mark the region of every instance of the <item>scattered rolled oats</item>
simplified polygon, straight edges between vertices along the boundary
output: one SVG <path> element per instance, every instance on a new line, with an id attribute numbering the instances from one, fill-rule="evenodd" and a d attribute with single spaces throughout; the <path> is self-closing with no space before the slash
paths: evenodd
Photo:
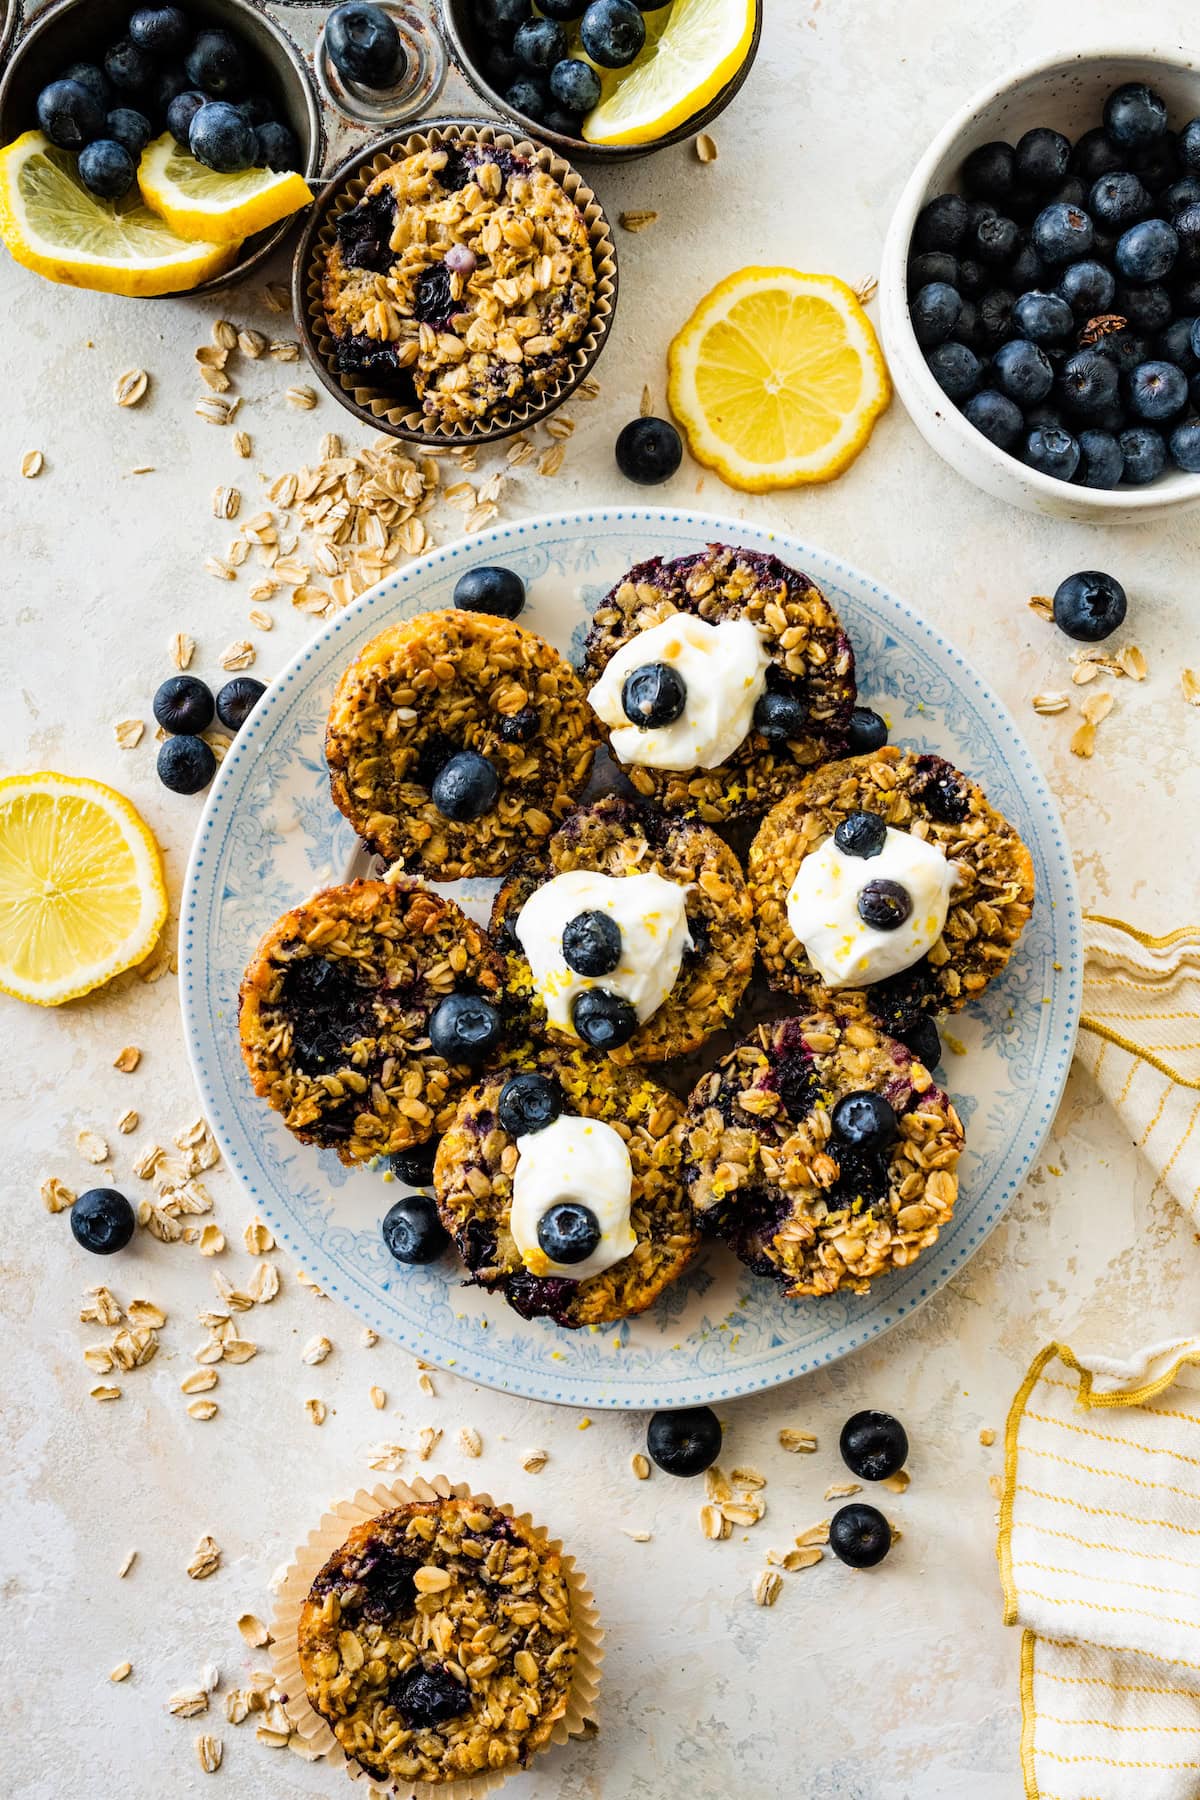
<path id="1" fill-rule="evenodd" d="M 994 1498 L 998 1500 L 1002 1499 L 1003 1485 L 1000 1476 L 996 1474 L 993 1474 L 988 1477 L 988 1484 L 989 1490 Z"/>
<path id="2" fill-rule="evenodd" d="M 212 1773 L 220 1769 L 223 1753 L 222 1739 L 206 1733 L 196 1736 L 195 1746 L 200 1766 L 205 1772 Z"/>
<path id="3" fill-rule="evenodd" d="M 799 1454 L 811 1454 L 818 1449 L 818 1440 L 814 1434 L 796 1429 L 784 1427 L 778 1432 L 778 1440 L 781 1448 L 790 1453 Z"/>
<path id="4" fill-rule="evenodd" d="M 214 1223 L 210 1222 L 204 1226 L 200 1233 L 198 1247 L 200 1254 L 206 1256 L 212 1256 L 222 1253 L 226 1247 L 226 1241 L 219 1227 Z"/>
<path id="5" fill-rule="evenodd" d="M 86 1160 L 95 1165 L 103 1164 L 109 1157 L 109 1147 L 103 1138 L 93 1131 L 85 1128 L 78 1132 L 76 1141 L 79 1151 Z"/>
<path id="6" fill-rule="evenodd" d="M 215 394 L 200 397 L 194 408 L 194 412 L 205 421 L 218 426 L 226 426 L 230 424 L 240 407 L 240 398 L 227 399 Z"/>
<path id="7" fill-rule="evenodd" d="M 622 1528 L 625 1535 L 635 1542 L 642 1543 L 651 1541 L 652 1535 L 649 1531 Z"/>
<path id="8" fill-rule="evenodd" d="M 752 1526 L 759 1522 L 765 1511 L 765 1504 L 755 1495 L 749 1495 L 745 1499 L 721 1503 L 721 1511 L 724 1517 L 730 1524 L 746 1527 Z"/>
<path id="9" fill-rule="evenodd" d="M 128 1135 L 137 1128 L 139 1121 L 139 1115 L 136 1110 L 130 1108 L 120 1115 L 117 1121 L 117 1131 L 124 1135 Z"/>
<path id="10" fill-rule="evenodd" d="M 105 1402 L 114 1401 L 120 1398 L 122 1391 L 119 1386 L 99 1385 L 90 1388 L 90 1396 L 98 1401 Z"/>
<path id="11" fill-rule="evenodd" d="M 220 485 L 213 491 L 212 502 L 212 512 L 215 517 L 228 521 L 236 518 L 241 507 L 241 493 L 235 486 Z"/>
<path id="12" fill-rule="evenodd" d="M 224 1361 L 234 1364 L 243 1364 L 253 1359 L 257 1352 L 258 1347 L 255 1342 L 238 1337 L 229 1336 L 223 1340 Z"/>
<path id="13" fill-rule="evenodd" d="M 56 1177 L 46 1177 L 40 1185 L 40 1195 L 46 1210 L 53 1214 L 69 1209 L 77 1198 L 77 1193 Z"/>
<path id="14" fill-rule="evenodd" d="M 1100 673 L 1100 664 L 1095 657 L 1085 655 L 1075 666 L 1072 672 L 1072 681 L 1074 685 L 1087 685 L 1094 681 Z"/>
<path id="15" fill-rule="evenodd" d="M 233 323 L 225 319 L 218 319 L 213 322 L 212 329 L 213 344 L 227 351 L 237 347 L 237 330 Z"/>
<path id="16" fill-rule="evenodd" d="M 143 720 L 133 718 L 126 718 L 115 722 L 113 728 L 114 736 L 119 747 L 123 749 L 131 749 L 137 747 L 143 737 L 145 728 Z"/>
<path id="17" fill-rule="evenodd" d="M 537 462 L 537 470 L 541 476 L 549 478 L 557 474 L 561 468 L 564 460 L 565 450 L 562 443 L 554 443 L 542 453 Z"/>
<path id="18" fill-rule="evenodd" d="M 893 1493 L 898 1495 L 906 1492 L 911 1483 L 911 1477 L 906 1469 L 901 1469 L 882 1481 L 881 1486 Z"/>
<path id="19" fill-rule="evenodd" d="M 1069 746 L 1072 754 L 1085 759 L 1091 758 L 1094 753 L 1096 734 L 1096 726 L 1086 721 L 1076 729 L 1071 738 Z"/>
<path id="20" fill-rule="evenodd" d="M 1034 696 L 1032 700 L 1033 709 L 1041 715 L 1052 715 L 1067 710 L 1071 703 L 1068 695 L 1061 691 L 1047 691 Z"/>
<path id="21" fill-rule="evenodd" d="M 458 1436 L 459 1446 L 468 1457 L 477 1458 L 482 1454 L 482 1441 L 479 1432 L 472 1427 L 465 1426 L 460 1429 Z"/>
<path id="22" fill-rule="evenodd" d="M 269 346 L 270 340 L 265 334 L 254 329 L 246 328 L 238 332 L 238 347 L 250 360 L 258 360 L 263 356 Z"/>
<path id="23" fill-rule="evenodd" d="M 130 1549 L 123 1560 L 117 1572 L 119 1579 L 123 1579 L 131 1570 L 137 1557 L 138 1553 L 136 1549 Z"/>
<path id="24" fill-rule="evenodd" d="M 199 1399 L 190 1403 L 186 1409 L 190 1417 L 199 1422 L 208 1422 L 217 1415 L 219 1409 L 217 1402 L 210 1400 Z"/>
<path id="25" fill-rule="evenodd" d="M 800 1548 L 790 1554 L 788 1566 L 793 1573 L 815 1565 L 823 1560 L 823 1550 L 816 1545 L 810 1547 Z"/>
<path id="26" fill-rule="evenodd" d="M 624 229 L 632 233 L 638 233 L 656 222 L 659 216 L 657 211 L 650 209 L 634 209 L 621 211 L 618 215 L 618 223 Z"/>
<path id="27" fill-rule="evenodd" d="M 270 632 L 274 627 L 274 621 L 270 615 L 260 610 L 252 608 L 248 613 L 248 621 L 257 629 L 264 632 Z"/>
<path id="28" fill-rule="evenodd" d="M 376 1410 L 383 1410 L 386 1406 L 387 1400 L 386 1392 L 381 1387 L 373 1385 L 368 1389 L 372 1405 Z"/>
<path id="29" fill-rule="evenodd" d="M 141 1059 L 141 1051 L 137 1046 L 129 1045 L 122 1048 L 115 1059 L 113 1066 L 121 1072 L 128 1073 L 135 1071 Z"/>
<path id="30" fill-rule="evenodd" d="M 252 455 L 252 443 L 249 434 L 240 428 L 234 433 L 233 446 L 236 456 L 247 460 Z"/>
<path id="31" fill-rule="evenodd" d="M 369 1348 L 374 1347 L 379 1341 L 379 1336 L 370 1326 L 364 1326 L 360 1334 L 360 1342 L 364 1348 Z"/>
<path id="32" fill-rule="evenodd" d="M 204 1535 L 199 1540 L 193 1552 L 186 1571 L 189 1577 L 195 1580 L 201 1580 L 210 1577 L 220 1566 L 222 1552 L 215 1540 L 209 1535 Z"/>
<path id="33" fill-rule="evenodd" d="M 797 1547 L 801 1549 L 828 1543 L 830 1520 L 823 1520 L 798 1534 L 794 1540 Z"/>
<path id="34" fill-rule="evenodd" d="M 418 1375 L 418 1386 L 421 1392 L 431 1397 L 435 1395 L 436 1390 L 431 1376 L 427 1370 L 422 1369 Z"/>
<path id="35" fill-rule="evenodd" d="M 250 640 L 238 640 L 228 646 L 222 654 L 220 660 L 222 668 L 231 671 L 243 670 L 251 666 L 256 658 L 255 648 Z"/>
<path id="36" fill-rule="evenodd" d="M 124 1661 L 117 1664 L 109 1673 L 109 1682 L 118 1683 L 125 1681 L 132 1672 L 132 1664 L 128 1661 Z"/>
<path id="37" fill-rule="evenodd" d="M 542 1449 L 536 1449 L 527 1453 L 522 1461 L 522 1469 L 528 1473 L 539 1473 L 546 1465 L 549 1459 L 546 1451 Z"/>
<path id="38" fill-rule="evenodd" d="M 1036 595 L 1031 597 L 1028 603 L 1030 609 L 1043 619 L 1049 621 L 1053 620 L 1053 602 L 1050 596 Z"/>
<path id="39" fill-rule="evenodd" d="M 248 1221 L 243 1231 L 243 1239 L 247 1252 L 252 1255 L 261 1255 L 275 1248 L 275 1240 L 268 1226 L 256 1216 Z"/>
<path id="40" fill-rule="evenodd" d="M 731 1473 L 731 1479 L 733 1483 L 752 1490 L 762 1489 L 766 1484 L 766 1477 L 756 1468 L 752 1466 L 736 1466 Z"/>
<path id="41" fill-rule="evenodd" d="M 110 1290 L 104 1286 L 96 1286 L 86 1291 L 93 1296 L 90 1305 L 85 1305 L 80 1312 L 80 1322 L 102 1324 L 110 1327 L 119 1324 L 122 1316 L 121 1309 Z"/>
<path id="42" fill-rule="evenodd" d="M 249 1291 L 255 1304 L 266 1304 L 271 1302 L 280 1292 L 280 1278 L 278 1272 L 273 1265 L 264 1262 L 259 1265 L 251 1282 Z"/>
<path id="43" fill-rule="evenodd" d="M 145 395 L 149 385 L 149 377 L 145 369 L 135 368 L 126 371 L 119 375 L 114 383 L 113 396 L 118 406 L 128 408 L 138 405 Z"/>
<path id="44" fill-rule="evenodd" d="M 314 389 L 307 385 L 301 385 L 288 388 L 285 397 L 288 404 L 294 408 L 301 410 L 311 410 L 317 405 L 318 397 Z M 276 354 L 276 347 L 272 345 L 272 353 Z"/>
<path id="45" fill-rule="evenodd" d="M 1144 680 L 1147 674 L 1146 658 L 1140 648 L 1134 645 L 1127 645 L 1117 652 L 1116 661 L 1125 675 L 1136 682 Z"/>
<path id="46" fill-rule="evenodd" d="M 715 141 L 708 132 L 702 132 L 695 141 L 695 150 L 698 160 L 705 165 L 717 160 L 718 150 Z"/>
<path id="47" fill-rule="evenodd" d="M 1115 697 L 1110 690 L 1101 690 L 1086 697 L 1081 706 L 1080 710 L 1086 722 L 1097 726 L 1107 717 L 1113 706 Z"/>
<path id="48" fill-rule="evenodd" d="M 704 1471 L 704 1486 L 707 1499 L 720 1503 L 733 1499 L 733 1490 L 719 1465 L 714 1464 Z"/>
<path id="49" fill-rule="evenodd" d="M 433 1451 L 443 1435 L 441 1428 L 432 1426 L 427 1426 L 420 1429 L 418 1436 L 418 1455 L 421 1460 L 428 1460 Z"/>
<path id="50" fill-rule="evenodd" d="M 861 305 L 866 306 L 873 300 L 878 290 L 878 280 L 873 274 L 859 280 L 853 287 L 853 292 Z"/>
<path id="51" fill-rule="evenodd" d="M 299 361 L 299 344 L 292 340 L 274 340 L 269 344 L 268 353 L 272 359 L 279 362 L 289 363 Z M 312 405 L 316 404 L 316 395 L 310 387 L 299 391 L 312 394 Z M 302 406 L 307 410 L 309 405 L 305 401 Z"/>
<path id="52" fill-rule="evenodd" d="M 325 1421 L 327 1414 L 327 1410 L 325 1402 L 316 1396 L 305 1400 L 305 1410 L 311 1423 L 320 1427 Z"/>
<path id="53" fill-rule="evenodd" d="M 702 1534 L 707 1539 L 715 1541 L 730 1537 L 732 1528 L 731 1523 L 725 1518 L 719 1506 L 714 1504 L 706 1504 L 700 1508 L 699 1518 Z"/>
<path id="54" fill-rule="evenodd" d="M 650 1461 L 643 1452 L 634 1452 L 631 1458 L 631 1468 L 634 1475 L 639 1481 L 648 1479 L 650 1475 Z"/>
<path id="55" fill-rule="evenodd" d="M 827 1501 L 851 1496 L 861 1491 L 861 1484 L 855 1483 L 832 1484 L 826 1489 L 823 1497 Z"/>
<path id="56" fill-rule="evenodd" d="M 996 1442 L 996 1432 L 991 1428 L 984 1428 L 979 1431 L 979 1443 L 984 1447 L 991 1447 Z"/>
<path id="57" fill-rule="evenodd" d="M 1190 668 L 1183 668 L 1180 675 L 1181 690 L 1185 701 L 1192 705 L 1200 706 L 1200 674 Z"/>
<path id="58" fill-rule="evenodd" d="M 197 1368 L 182 1379 L 179 1387 L 183 1393 L 190 1396 L 209 1391 L 219 1383 L 219 1372 L 212 1366 Z"/>
<path id="59" fill-rule="evenodd" d="M 190 1718 L 204 1713 L 208 1710 L 209 1700 L 208 1694 L 202 1687 L 194 1686 L 178 1690 L 170 1696 L 167 1702 L 167 1710 L 176 1717 Z"/>
<path id="60" fill-rule="evenodd" d="M 382 1472 L 395 1472 L 399 1470 L 406 1454 L 405 1448 L 400 1444 L 383 1442 L 368 1447 L 367 1456 L 369 1467 Z"/>
<path id="61" fill-rule="evenodd" d="M 329 1355 L 333 1348 L 331 1341 L 326 1336 L 318 1335 L 310 1339 L 303 1349 L 300 1357 L 304 1363 L 310 1365 L 316 1365 L 324 1361 Z"/>
<path id="62" fill-rule="evenodd" d="M 268 283 L 265 287 L 263 293 L 263 300 L 268 310 L 278 314 L 287 313 L 290 309 L 290 297 L 288 289 L 281 283 Z"/>
<path id="63" fill-rule="evenodd" d="M 42 471 L 45 465 L 44 454 L 39 450 L 30 450 L 23 454 L 20 465 L 20 473 L 26 479 L 35 479 Z"/>
<path id="64" fill-rule="evenodd" d="M 267 1627 L 257 1616 L 250 1613 L 244 1613 L 237 1619 L 237 1627 L 244 1640 L 252 1647 L 264 1647 L 272 1641 L 271 1635 Z"/>
<path id="65" fill-rule="evenodd" d="M 754 1580 L 752 1591 L 755 1603 L 761 1607 L 769 1607 L 774 1605 L 782 1588 L 782 1579 L 774 1569 L 768 1568 L 759 1572 Z"/>
<path id="66" fill-rule="evenodd" d="M 235 570 L 222 560 L 213 556 L 205 558 L 204 569 L 212 578 L 224 581 L 233 581 L 237 579 Z"/>

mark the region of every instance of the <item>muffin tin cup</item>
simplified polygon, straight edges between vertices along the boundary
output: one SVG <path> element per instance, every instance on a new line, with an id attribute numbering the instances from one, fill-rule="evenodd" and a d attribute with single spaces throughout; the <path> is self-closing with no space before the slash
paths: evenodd
<path id="1" fill-rule="evenodd" d="M 556 1722 L 545 1749 L 588 1734 L 595 1726 L 604 1634 L 587 1580 L 568 1553 L 525 1513 L 517 1514 L 512 1506 L 473 1491 L 467 1483 L 452 1484 L 444 1475 L 359 1490 L 354 1496 L 333 1506 L 295 1551 L 280 1589 L 272 1622 L 271 1662 L 287 1713 L 307 1755 L 344 1770 L 353 1780 L 376 1780 L 344 1751 L 327 1722 L 308 1702 L 299 1656 L 298 1637 L 300 1611 L 316 1575 L 356 1526 L 392 1508 L 418 1501 L 449 1498 L 470 1499 L 485 1507 L 495 1506 L 545 1538 L 550 1549 L 562 1558 L 562 1572 L 570 1592 L 572 1621 L 578 1640 L 578 1655 L 564 1715 Z M 404 1794 L 414 1800 L 481 1800 L 501 1786 L 509 1774 L 522 1772 L 516 1765 L 449 1782 L 405 1782 Z"/>
<path id="2" fill-rule="evenodd" d="M 367 146 L 338 169 L 314 202 L 298 247 L 293 269 L 293 307 L 302 343 L 315 372 L 328 390 L 367 426 L 404 440 L 429 447 L 489 443 L 537 425 L 562 404 L 591 369 L 604 346 L 616 307 L 618 284 L 617 256 L 610 226 L 599 200 L 570 164 L 550 148 L 483 119 L 439 119 Z M 337 217 L 358 202 L 372 179 L 392 163 L 416 152 L 462 141 L 509 151 L 525 158 L 553 176 L 577 206 L 587 225 L 596 274 L 596 289 L 589 329 L 572 353 L 569 374 L 545 394 L 466 425 L 448 428 L 434 426 L 419 408 L 398 403 L 394 394 L 356 382 L 336 368 L 336 344 L 326 324 L 322 286 L 326 256 L 334 240 Z"/>

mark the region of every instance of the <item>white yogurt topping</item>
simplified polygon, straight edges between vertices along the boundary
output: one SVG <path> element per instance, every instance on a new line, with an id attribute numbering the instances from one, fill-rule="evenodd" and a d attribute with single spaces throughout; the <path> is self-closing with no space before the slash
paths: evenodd
<path id="1" fill-rule="evenodd" d="M 755 704 L 763 691 L 769 659 L 757 629 L 746 619 L 726 620 L 713 626 L 692 614 L 680 612 L 637 634 L 614 655 L 588 696 L 592 709 L 611 730 L 612 750 L 621 762 L 674 771 L 717 768 L 738 746 L 750 731 Z M 677 671 L 686 686 L 686 704 L 679 718 L 668 725 L 646 728 L 629 723 L 622 704 L 622 687 L 627 676 L 644 664 L 662 662 Z"/>
<path id="2" fill-rule="evenodd" d="M 513 1175 L 510 1230 L 526 1268 L 536 1276 L 559 1276 L 576 1282 L 604 1271 L 630 1254 L 638 1242 L 629 1222 L 633 1170 L 625 1142 L 613 1127 L 602 1121 L 564 1114 L 543 1130 L 517 1137 L 518 1160 Z M 539 1221 L 553 1206 L 569 1202 L 583 1204 L 595 1215 L 601 1232 L 599 1244 L 586 1260 L 568 1266 L 553 1260 L 541 1249 L 537 1234 Z"/>
<path id="3" fill-rule="evenodd" d="M 678 976 L 684 951 L 691 946 L 685 913 L 686 888 L 652 872 L 617 877 L 583 869 L 561 873 L 534 891 L 519 912 L 514 926 L 551 1024 L 575 1035 L 570 1011 L 577 996 L 586 989 L 600 987 L 623 996 L 633 1005 L 640 1024 L 645 1022 L 670 994 Z M 588 977 L 569 968 L 562 955 L 562 932 L 574 917 L 592 909 L 612 916 L 621 931 L 621 958 L 615 970 L 602 976 Z"/>
<path id="4" fill-rule="evenodd" d="M 954 866 L 934 844 L 889 826 L 881 852 L 870 859 L 842 854 L 832 836 L 803 859 L 786 899 L 790 927 L 823 981 L 832 989 L 869 984 L 908 969 L 930 950 L 942 935 L 956 878 Z M 893 931 L 867 926 L 858 913 L 858 895 L 867 884 L 882 878 L 899 883 L 911 895 L 912 909 L 908 919 Z"/>

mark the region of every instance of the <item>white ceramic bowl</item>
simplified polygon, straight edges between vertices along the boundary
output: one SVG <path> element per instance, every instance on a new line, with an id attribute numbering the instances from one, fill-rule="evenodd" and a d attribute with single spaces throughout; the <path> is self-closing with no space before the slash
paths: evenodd
<path id="1" fill-rule="evenodd" d="M 958 189 L 962 161 L 973 148 L 999 138 L 1013 143 L 1034 125 L 1050 125 L 1074 139 L 1100 121 L 1103 102 L 1110 90 L 1128 81 L 1144 81 L 1164 96 L 1173 128 L 1200 114 L 1200 67 L 1180 49 L 1092 49 L 1030 65 L 968 102 L 938 134 L 914 170 L 895 210 L 885 243 L 879 285 L 880 316 L 885 351 L 895 386 L 915 424 L 932 448 L 960 474 L 991 495 L 1024 509 L 1082 522 L 1145 523 L 1200 502 L 1200 476 L 1170 471 L 1148 486 L 1095 491 L 1038 474 L 998 448 L 973 427 L 938 386 L 912 333 L 907 301 L 906 268 L 915 220 L 923 204 L 939 192 Z"/>

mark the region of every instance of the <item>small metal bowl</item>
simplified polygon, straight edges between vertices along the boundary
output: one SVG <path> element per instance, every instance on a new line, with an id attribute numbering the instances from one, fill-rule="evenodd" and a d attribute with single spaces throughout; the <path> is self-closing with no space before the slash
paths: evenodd
<path id="1" fill-rule="evenodd" d="M 501 121 L 482 118 L 432 119 L 369 143 L 339 166 L 310 208 L 294 259 L 292 285 L 293 311 L 301 343 L 314 372 L 335 399 L 369 428 L 427 448 L 492 443 L 537 425 L 563 404 L 592 368 L 606 343 L 617 303 L 618 278 L 616 249 L 608 219 L 592 190 L 559 153 L 507 128 Z M 597 278 L 595 303 L 589 330 L 573 359 L 569 373 L 551 394 L 510 408 L 492 420 L 454 431 L 434 429 L 382 390 L 374 390 L 337 370 L 324 312 L 322 286 L 324 259 L 337 215 L 356 200 L 365 173 L 378 157 L 395 161 L 422 148 L 431 137 L 435 141 L 461 136 L 522 154 L 549 171 L 573 198 L 588 224 Z"/>
<path id="2" fill-rule="evenodd" d="M 36 127 L 36 98 L 42 87 L 72 61 L 93 59 L 102 45 L 124 35 L 130 10 L 128 0 L 54 0 L 21 37 L 0 82 L 0 143 L 7 144 L 24 131 Z M 301 148 L 302 172 L 311 180 L 319 174 L 324 152 L 324 136 L 320 111 L 305 61 L 294 42 L 255 0 L 188 0 L 189 13 L 198 23 L 224 26 L 241 39 L 263 68 L 265 85 L 274 95 Z M 188 295 L 223 290 L 263 262 L 287 235 L 295 220 L 290 218 L 246 240 L 236 263 L 221 275 L 180 293 Z"/>
<path id="3" fill-rule="evenodd" d="M 732 77 L 702 109 L 658 139 L 631 145 L 592 145 L 581 139 L 551 131 L 534 119 L 514 111 L 503 95 L 491 86 L 482 70 L 488 44 L 477 22 L 475 0 L 440 0 L 442 25 L 454 58 L 466 79 L 484 101 L 506 119 L 514 121 L 537 140 L 552 145 L 572 160 L 585 159 L 615 163 L 637 159 L 686 141 L 704 129 L 722 113 L 743 85 L 758 52 L 763 24 L 764 0 L 756 0 L 754 30 L 746 56 Z"/>

